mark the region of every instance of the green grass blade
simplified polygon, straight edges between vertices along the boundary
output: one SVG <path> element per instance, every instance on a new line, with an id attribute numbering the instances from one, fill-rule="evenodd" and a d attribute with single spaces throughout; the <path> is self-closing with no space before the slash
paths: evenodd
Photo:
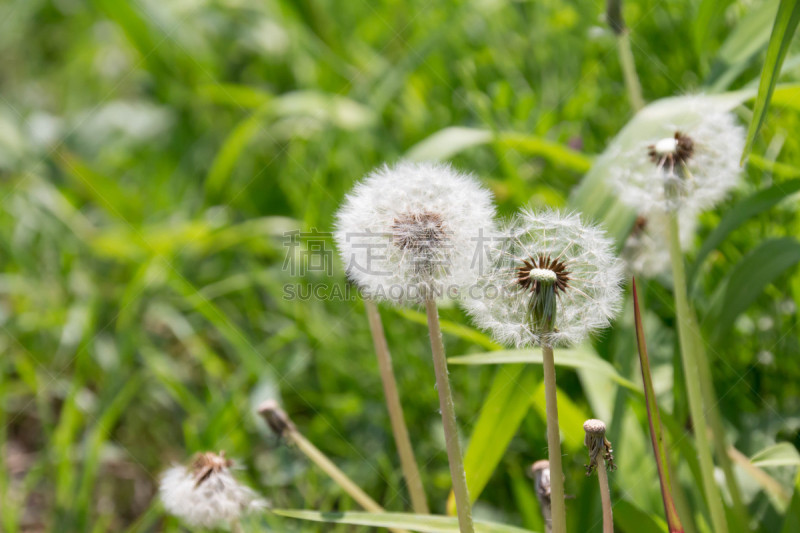
<path id="1" fill-rule="evenodd" d="M 751 151 L 754 140 L 764 121 L 768 105 L 780 74 L 781 68 L 793 36 L 800 19 L 800 0 L 781 0 L 767 50 L 767 54 L 760 81 L 753 114 L 748 131 L 746 144 L 742 156 L 742 162 Z"/>
<path id="2" fill-rule="evenodd" d="M 424 139 L 410 148 L 406 154 L 406 158 L 417 161 L 434 160 L 442 160 L 447 159 L 467 149 L 495 142 L 503 149 L 514 149 L 523 154 L 541 157 L 557 165 L 582 173 L 588 171 L 591 166 L 591 159 L 579 152 L 555 142 L 536 136 L 513 132 L 503 132 L 496 134 L 487 129 L 483 129 L 456 126 L 443 129 Z"/>
<path id="3" fill-rule="evenodd" d="M 282 510 L 278 509 L 271 512 L 281 516 L 317 522 L 346 524 L 384 528 L 400 528 L 419 533 L 459 533 L 459 528 L 457 518 L 432 515 L 418 515 L 402 513 L 333 512 L 324 512 L 300 510 Z M 531 533 L 530 531 L 512 526 L 476 520 L 474 525 L 476 533 Z"/>
<path id="4" fill-rule="evenodd" d="M 498 369 L 471 436 L 464 458 L 464 463 L 471 500 L 476 501 L 485 487 L 503 456 L 509 444 L 529 410 L 531 400 L 536 390 L 537 382 L 532 369 L 529 365 L 503 365 Z M 451 491 L 448 501 L 448 514 L 455 512 L 455 502 Z"/>
<path id="5" fill-rule="evenodd" d="M 632 289 L 634 304 L 634 315 L 637 343 L 640 360 L 651 439 L 659 476 L 662 498 L 670 533 L 683 532 L 683 528 L 672 495 L 672 489 L 669 474 L 668 461 L 661 422 L 653 384 L 643 325 L 639 305 L 636 283 L 634 278 Z"/>
<path id="6" fill-rule="evenodd" d="M 613 510 L 615 522 L 621 530 L 626 532 L 647 533 L 663 533 L 664 530 L 663 523 L 655 517 L 638 508 L 626 500 L 621 499 L 615 502 Z"/>
<path id="7" fill-rule="evenodd" d="M 785 520 L 780 533 L 794 533 L 800 530 L 800 474 L 799 472 L 796 478 L 794 492 L 788 509 L 785 515 Z"/>
<path id="8" fill-rule="evenodd" d="M 778 5 L 778 0 L 771 0 L 750 9 L 746 16 L 743 16 L 721 46 L 713 62 L 710 73 L 704 84 L 714 92 L 722 91 L 731 85 L 747 67 L 751 61 L 769 42 L 770 30 Z M 714 5 L 713 9 L 719 10 L 725 7 L 717 0 L 713 0 L 704 3 Z M 703 35 L 708 36 L 708 29 L 707 25 L 701 29 Z M 709 6 L 698 15 L 709 16 L 708 10 Z"/>
<path id="9" fill-rule="evenodd" d="M 487 335 L 473 328 L 454 322 L 447 320 L 440 320 L 440 325 L 443 333 L 449 334 L 474 343 L 485 348 L 492 350 L 498 350 L 502 347 L 495 342 Z M 394 311 L 408 320 L 423 325 L 427 325 L 427 320 L 425 314 L 412 309 L 396 308 Z"/>
<path id="10" fill-rule="evenodd" d="M 262 129 L 268 105 L 255 112 L 239 123 L 227 137 L 212 163 L 205 181 L 206 196 L 211 200 L 221 200 L 220 196 L 239 158 L 256 134 Z"/>
<path id="11" fill-rule="evenodd" d="M 714 338 L 720 340 L 729 331 L 737 317 L 750 306 L 769 284 L 800 261 L 800 243 L 793 238 L 785 237 L 768 240 L 744 256 L 733 268 L 729 276 L 720 288 L 724 293 L 718 304 L 710 312 L 710 323 L 714 325 Z"/>
<path id="12" fill-rule="evenodd" d="M 775 466 L 800 466 L 800 453 L 794 446 L 787 442 L 782 442 L 764 449 L 752 456 L 750 460 L 753 465 L 758 467 Z"/>
<path id="13" fill-rule="evenodd" d="M 727 237 L 731 233 L 751 218 L 768 210 L 776 205 L 788 196 L 800 191 L 800 179 L 779 183 L 756 193 L 739 203 L 728 211 L 717 226 L 706 239 L 696 257 L 694 263 L 689 272 L 690 286 L 707 256 L 721 244 Z"/>
<path id="14" fill-rule="evenodd" d="M 612 365 L 586 348 L 579 348 L 575 349 L 559 349 L 556 359 L 556 365 L 566 367 L 578 369 L 579 368 L 602 373 L 621 385 L 633 391 L 640 392 L 638 388 L 634 383 L 620 375 Z M 542 365 L 542 353 L 537 350 L 501 350 L 492 352 L 459 356 L 447 358 L 450 365 L 483 365 L 524 363 Z"/>

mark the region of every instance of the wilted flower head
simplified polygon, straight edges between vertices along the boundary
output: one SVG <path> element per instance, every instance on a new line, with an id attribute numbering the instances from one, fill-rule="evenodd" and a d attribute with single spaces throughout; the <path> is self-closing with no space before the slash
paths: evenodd
<path id="1" fill-rule="evenodd" d="M 586 467 L 588 476 L 597 468 L 601 460 L 605 462 L 607 468 L 612 471 L 616 469 L 616 465 L 614 464 L 613 451 L 610 441 L 605 437 L 606 429 L 605 423 L 600 420 L 594 419 L 585 420 L 584 426 L 585 434 L 585 445 L 589 452 L 589 463 Z"/>
<path id="2" fill-rule="evenodd" d="M 494 253 L 494 267 L 481 281 L 477 290 L 472 290 L 465 305 L 479 326 L 491 331 L 498 341 L 520 347 L 539 345 L 564 346 L 580 342 L 590 333 L 608 326 L 619 307 L 621 298 L 622 263 L 614 256 L 611 242 L 599 228 L 582 223 L 578 215 L 549 211 L 538 213 L 523 211 L 506 230 L 503 245 Z"/>
<path id="3" fill-rule="evenodd" d="M 368 297 L 387 300 L 397 303 L 418 302 L 443 294 L 455 296 L 457 292 L 475 281 L 482 263 L 483 243 L 493 235 L 495 210 L 490 193 L 470 175 L 461 173 L 446 164 L 402 162 L 392 167 L 386 165 L 371 172 L 347 197 L 337 216 L 335 237 L 348 275 Z"/>
<path id="4" fill-rule="evenodd" d="M 181 519 L 188 525 L 195 527 L 213 527 L 221 523 L 235 521 L 247 512 L 264 507 L 266 503 L 254 491 L 238 482 L 233 476 L 230 470 L 234 463 L 221 452 L 217 455 L 211 452 L 197 454 L 189 468 L 179 464 L 170 468 L 162 475 L 159 489 L 160 497 L 165 508 L 169 513 Z"/>
<path id="5" fill-rule="evenodd" d="M 704 101 L 699 98 L 687 101 L 687 107 L 696 118 L 680 126 L 664 124 L 663 135 L 644 140 L 633 147 L 613 154 L 615 162 L 610 172 L 612 182 L 623 202 L 641 211 L 649 212 L 654 210 L 671 211 L 684 207 L 696 213 L 710 208 L 724 198 L 737 183 L 741 172 L 739 161 L 745 142 L 745 132 L 731 113 L 715 110 L 703 112 Z"/>
<path id="6" fill-rule="evenodd" d="M 670 258 L 668 244 L 668 231 L 667 214 L 659 211 L 654 211 L 646 215 L 638 216 L 633 228 L 624 245 L 620 255 L 627 266 L 629 272 L 636 275 L 640 275 L 650 278 L 659 277 L 670 272 Z M 677 213 L 679 220 L 680 238 L 681 248 L 685 250 L 689 249 L 694 238 L 697 224 L 697 215 L 690 212 L 686 209 L 680 209 Z"/>

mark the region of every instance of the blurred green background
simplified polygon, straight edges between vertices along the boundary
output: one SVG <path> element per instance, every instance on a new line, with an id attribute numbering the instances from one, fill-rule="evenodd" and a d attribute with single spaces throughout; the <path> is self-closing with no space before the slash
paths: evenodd
<path id="1" fill-rule="evenodd" d="M 446 159 L 475 172 L 494 193 L 504 216 L 521 206 L 563 206 L 593 160 L 634 114 L 625 93 L 614 35 L 604 21 L 604 2 L 445 0 L 6 0 L 0 4 L 0 395 L 1 531 L 181 531 L 154 498 L 160 471 L 198 451 L 224 449 L 243 466 L 242 476 L 277 507 L 344 510 L 357 507 L 301 455 L 278 442 L 252 413 L 259 399 L 278 397 L 301 430 L 389 511 L 409 510 L 361 301 L 284 299 L 285 284 L 345 286 L 342 266 L 334 259 L 332 276 L 323 271 L 290 272 L 310 241 L 287 248 L 285 231 L 329 232 L 337 205 L 355 181 L 378 164 L 409 154 Z M 714 378 L 730 440 L 747 457 L 777 442 L 800 447 L 800 346 L 796 331 L 800 286 L 790 259 L 715 341 Z M 623 5 L 645 99 L 751 87 L 758 79 L 777 1 L 638 1 Z M 565 370 L 560 373 L 562 423 L 580 423 L 597 412 L 598 397 L 619 398 L 615 445 L 620 469 L 611 479 L 622 531 L 641 531 L 638 519 L 658 525 L 663 514 L 640 396 L 587 386 L 587 374 Z M 412 438 L 434 512 L 443 513 L 450 483 L 427 335 L 417 312 L 382 309 Z M 478 516 L 532 528 L 542 527 L 526 466 L 547 455 L 543 412 L 529 411 L 475 506 Z M 800 177 L 800 93 L 785 95 L 771 107 L 740 190 L 723 207 L 702 217 L 698 246 L 732 206 L 758 189 Z M 766 239 L 798 235 L 797 196 L 740 224 L 706 259 L 693 296 L 706 327 L 714 327 L 714 298 L 741 259 Z M 685 422 L 686 410 L 676 357 L 669 281 L 645 283 L 651 350 L 663 408 Z M 596 482 L 584 478 L 581 427 L 565 431 L 565 463 L 575 531 L 600 531 Z M 461 366 L 450 368 L 462 432 L 467 443 L 498 368 Z M 594 349 L 624 376 L 639 383 L 629 312 L 614 331 L 598 340 Z M 748 504 L 765 531 L 778 531 L 787 507 L 742 473 Z M 248 525 L 252 531 L 363 531 L 266 517 Z M 451 356 L 487 350 L 488 341 L 468 328 L 445 336 Z M 791 496 L 795 469 L 782 463 L 767 470 Z M 784 81 L 800 79 L 800 48 L 795 42 L 785 63 Z M 442 319 L 469 326 L 459 309 L 445 307 Z M 444 142 L 415 145 L 453 125 Z M 681 477 L 689 492 L 700 497 L 689 476 Z M 748 106 L 737 110 L 746 124 Z"/>

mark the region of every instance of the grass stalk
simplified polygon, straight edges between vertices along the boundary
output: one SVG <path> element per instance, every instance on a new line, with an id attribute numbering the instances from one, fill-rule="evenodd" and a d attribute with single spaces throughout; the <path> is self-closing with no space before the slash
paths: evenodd
<path id="1" fill-rule="evenodd" d="M 322 452 L 300 433 L 284 411 L 271 399 L 261 404 L 258 409 L 259 413 L 275 433 L 291 443 L 324 472 L 348 495 L 365 510 L 376 513 L 384 513 L 385 509 L 364 492 L 360 487 L 341 470 Z M 403 530 L 390 529 L 393 533 L 409 533 Z"/>
<path id="2" fill-rule="evenodd" d="M 704 491 L 714 531 L 718 533 L 727 533 L 728 529 L 722 499 L 714 478 L 714 466 L 703 404 L 696 350 L 692 347 L 695 340 L 693 334 L 693 318 L 688 302 L 684 263 L 679 236 L 679 225 L 677 213 L 673 213 L 668 218 L 669 247 L 674 287 L 674 293 L 680 348 L 686 383 L 689 407 L 693 425 Z"/>
<path id="3" fill-rule="evenodd" d="M 458 516 L 459 525 L 461 533 L 474 533 L 474 528 L 470 501 L 459 438 L 454 405 L 449 381 L 446 358 L 438 315 L 438 311 L 435 301 L 429 298 L 426 302 L 426 310 L 434 365 L 446 446 Z"/>
<path id="4" fill-rule="evenodd" d="M 641 110 L 645 104 L 642 94 L 641 84 L 637 73 L 634 58 L 631 47 L 629 31 L 626 29 L 617 35 L 617 48 L 626 88 L 632 108 L 636 111 Z"/>
<path id="5" fill-rule="evenodd" d="M 723 471 L 728 491 L 731 497 L 734 515 L 740 524 L 747 524 L 749 520 L 747 510 L 742 498 L 740 488 L 733 469 L 733 464 L 728 452 L 729 446 L 726 442 L 726 438 L 713 383 L 708 355 L 704 347 L 702 336 L 700 332 L 694 309 L 690 308 L 692 315 L 692 332 L 694 341 L 693 345 L 698 366 L 698 374 L 707 416 L 711 430 L 711 438 L 717 461 Z"/>
<path id="6" fill-rule="evenodd" d="M 429 509 L 418 466 L 413 451 L 393 370 L 391 356 L 381 320 L 377 304 L 365 298 L 364 302 L 375 349 L 386 402 L 394 438 L 413 510 L 417 514 L 429 514 Z"/>
<path id="7" fill-rule="evenodd" d="M 548 455 L 550 467 L 552 528 L 553 533 L 566 533 L 566 516 L 564 492 L 564 483 L 559 431 L 556 386 L 556 376 L 553 349 L 550 345 L 542 345 L 547 427 Z"/>
<path id="8" fill-rule="evenodd" d="M 629 30 L 626 26 L 622 12 L 622 0 L 607 0 L 606 9 L 606 18 L 608 23 L 616 37 L 618 54 L 626 88 L 632 108 L 637 112 L 644 107 L 645 103 L 642 95 L 641 84 L 636 70 L 634 58 L 631 47 Z"/>

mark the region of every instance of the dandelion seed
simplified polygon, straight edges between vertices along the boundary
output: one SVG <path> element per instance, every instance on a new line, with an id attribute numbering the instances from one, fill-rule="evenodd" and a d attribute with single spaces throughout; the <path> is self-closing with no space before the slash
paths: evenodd
<path id="1" fill-rule="evenodd" d="M 621 298 L 622 263 L 614 256 L 612 244 L 598 227 L 583 224 L 577 215 L 548 211 L 541 213 L 525 211 L 516 218 L 505 231 L 505 242 L 493 252 L 494 266 L 480 281 L 478 291 L 470 291 L 479 296 L 467 300 L 464 304 L 479 326 L 492 332 L 495 338 L 502 343 L 522 347 L 537 345 L 562 346 L 578 343 L 591 333 L 608 326 L 619 307 Z"/>
<path id="2" fill-rule="evenodd" d="M 337 216 L 335 237 L 348 275 L 368 297 L 398 304 L 423 302 L 430 296 L 451 295 L 474 283 L 485 258 L 481 242 L 488 242 L 495 234 L 494 216 L 495 210 L 490 193 L 471 176 L 457 171 L 445 164 L 403 162 L 391 167 L 384 166 L 370 173 L 347 197 Z"/>
<path id="3" fill-rule="evenodd" d="M 739 159 L 745 140 L 745 132 L 731 113 L 718 111 L 704 112 L 704 102 L 700 97 L 688 100 L 686 109 L 692 115 L 698 117 L 694 121 L 677 126 L 664 125 L 664 136 L 643 141 L 632 148 L 611 155 L 616 160 L 610 172 L 611 180 L 622 201 L 644 213 L 649 213 L 656 210 L 671 212 L 683 207 L 696 214 L 712 207 L 722 200 L 737 183 L 741 174 Z"/>
<path id="4" fill-rule="evenodd" d="M 245 513 L 266 507 L 266 502 L 253 490 L 239 483 L 233 476 L 230 470 L 233 466 L 233 461 L 225 457 L 224 451 L 217 454 L 206 452 L 197 455 L 189 467 L 178 465 L 170 468 L 162 475 L 159 490 L 161 500 L 167 512 L 182 520 L 189 526 L 211 528 L 225 522 L 235 522 Z"/>
<path id="5" fill-rule="evenodd" d="M 621 259 L 625 262 L 629 274 L 650 278 L 665 277 L 670 273 L 670 259 L 668 245 L 668 239 L 666 213 L 654 211 L 646 215 L 638 216 L 631 232 L 626 240 L 620 255 Z M 677 215 L 680 219 L 680 239 L 682 251 L 688 250 L 692 245 L 697 225 L 697 215 L 684 208 L 679 210 Z"/>

